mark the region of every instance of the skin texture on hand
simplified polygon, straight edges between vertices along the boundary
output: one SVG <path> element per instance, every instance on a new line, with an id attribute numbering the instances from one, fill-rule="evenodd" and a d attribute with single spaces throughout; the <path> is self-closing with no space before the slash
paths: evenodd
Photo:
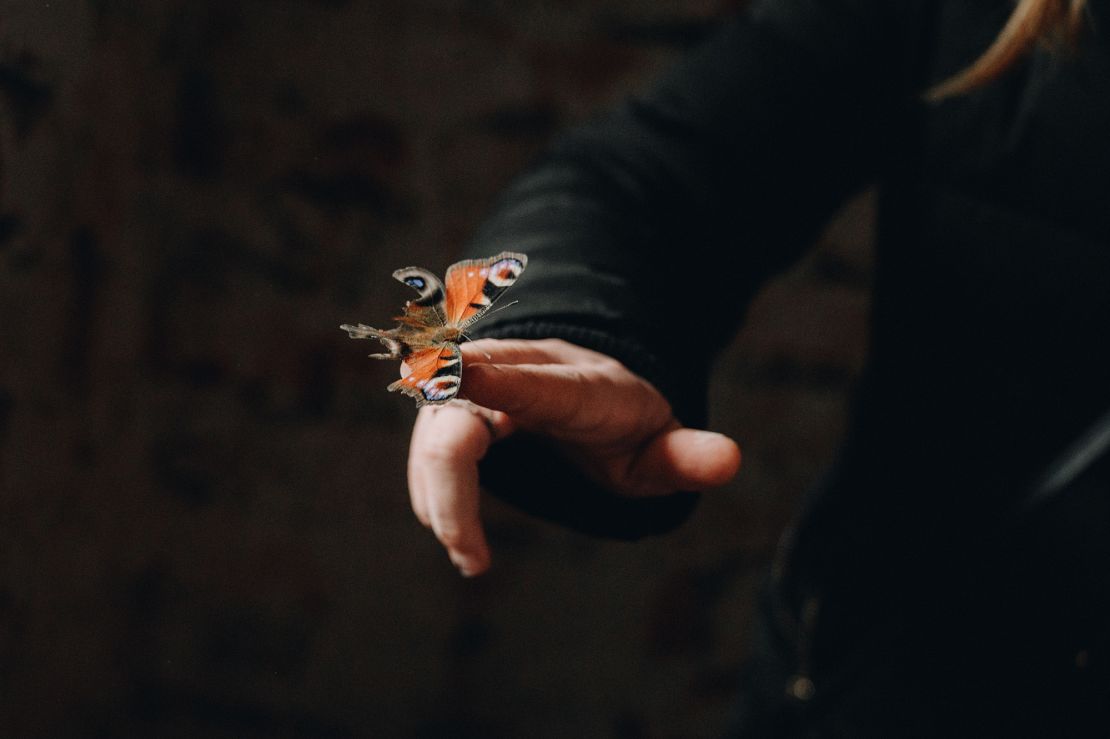
<path id="1" fill-rule="evenodd" d="M 721 434 L 681 427 L 668 404 L 653 386 L 610 357 L 560 340 L 484 340 L 462 344 L 464 367 L 463 392 L 470 402 L 422 407 L 414 425 L 408 463 L 408 477 L 412 507 L 417 518 L 433 531 L 458 569 L 469 577 L 489 569 L 490 553 L 479 515 L 478 463 L 492 443 L 519 430 L 548 437 L 572 461 L 598 482 L 618 493 L 634 496 L 664 495 L 677 491 L 699 491 L 723 485 L 734 477 L 740 466 L 740 450 L 734 441 Z"/>

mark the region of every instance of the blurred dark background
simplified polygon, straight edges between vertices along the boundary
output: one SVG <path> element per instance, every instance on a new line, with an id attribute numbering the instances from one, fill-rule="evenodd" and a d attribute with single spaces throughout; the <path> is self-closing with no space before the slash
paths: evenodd
<path id="1" fill-rule="evenodd" d="M 340 322 L 386 323 L 409 294 L 389 273 L 410 263 L 443 270 L 500 189 L 556 132 L 634 90 L 739 3 L 725 0 L 376 0 L 370 1 L 4 0 L 0 3 L 0 736 L 328 737 L 689 737 L 717 735 L 727 714 L 757 586 L 798 494 L 831 456 L 865 347 L 871 205 L 866 194 L 848 208 L 804 261 L 762 293 L 735 345 L 721 358 L 713 388 L 713 426 L 742 440 L 747 464 L 737 484 L 708 498 L 677 534 L 633 545 L 592 540 L 525 517 L 493 500 L 485 504 L 496 561 L 488 576 L 465 582 L 410 514 L 402 475 L 413 403 L 383 390 L 398 368 L 366 359 L 367 345 L 347 340 Z"/>

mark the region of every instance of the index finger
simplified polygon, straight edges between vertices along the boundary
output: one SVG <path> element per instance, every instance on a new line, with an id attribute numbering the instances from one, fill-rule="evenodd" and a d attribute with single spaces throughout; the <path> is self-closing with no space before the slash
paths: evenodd
<path id="1" fill-rule="evenodd" d="M 447 551 L 452 561 L 465 576 L 477 575 L 488 568 L 490 559 L 489 550 L 479 518 L 479 495 L 477 463 L 485 454 L 497 430 L 496 418 L 478 414 L 480 409 L 470 409 L 453 403 L 445 406 L 427 406 L 421 410 L 414 428 L 409 456 L 408 474 L 414 512 L 423 523 L 431 528 Z"/>
<path id="2" fill-rule="evenodd" d="M 548 338 L 544 339 L 481 339 L 460 344 L 465 364 L 481 364 L 485 363 L 508 364 L 538 364 L 561 363 L 597 364 L 612 361 L 609 357 L 599 353 L 560 339 Z"/>
<path id="3" fill-rule="evenodd" d="M 463 390 L 469 399 L 481 406 L 506 413 L 517 427 L 532 429 L 542 428 L 549 436 L 582 442 L 606 443 L 660 429 L 673 419 L 670 407 L 651 385 L 611 359 L 608 365 L 586 366 L 563 364 L 479 364 L 471 366 L 464 371 Z"/>

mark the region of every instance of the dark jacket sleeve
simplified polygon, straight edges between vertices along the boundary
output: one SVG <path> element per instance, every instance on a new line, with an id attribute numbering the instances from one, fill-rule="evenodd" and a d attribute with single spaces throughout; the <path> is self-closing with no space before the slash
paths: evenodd
<path id="1" fill-rule="evenodd" d="M 558 337 L 612 355 L 661 389 L 685 425 L 704 424 L 708 368 L 714 354 L 734 332 L 755 289 L 798 256 L 838 204 L 873 175 L 881 153 L 884 125 L 897 83 L 891 62 L 893 0 L 781 0 L 763 2 L 728 22 L 647 91 L 600 118 L 567 133 L 506 192 L 467 250 L 475 257 L 509 250 L 527 253 L 530 265 L 512 292 L 519 303 L 477 325 L 476 337 Z M 653 500 L 627 499 L 601 491 L 552 458 L 536 439 L 518 439 L 497 445 L 483 465 L 483 480 L 491 491 L 538 515 L 590 532 L 632 538 L 673 528 L 692 508 L 695 497 L 686 493 Z"/>

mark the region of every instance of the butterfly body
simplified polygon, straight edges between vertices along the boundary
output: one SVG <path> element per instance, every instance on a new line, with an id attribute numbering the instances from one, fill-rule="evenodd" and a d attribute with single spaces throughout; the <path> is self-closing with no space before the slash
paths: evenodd
<path id="1" fill-rule="evenodd" d="M 519 278 L 527 263 L 526 255 L 513 252 L 503 252 L 487 259 L 461 261 L 448 268 L 444 281 L 422 268 L 412 267 L 395 270 L 393 277 L 418 291 L 418 298 L 406 302 L 402 316 L 394 317 L 398 324 L 394 329 L 382 330 L 361 324 L 340 326 L 353 338 L 377 339 L 388 349 L 387 353 L 371 354 L 372 358 L 401 360 L 409 370 L 408 375 L 388 386 L 389 391 L 399 391 L 416 399 L 417 405 L 446 403 L 457 396 L 461 382 L 462 362 L 458 342 L 465 338 L 465 330 L 484 315 L 500 295 Z"/>

